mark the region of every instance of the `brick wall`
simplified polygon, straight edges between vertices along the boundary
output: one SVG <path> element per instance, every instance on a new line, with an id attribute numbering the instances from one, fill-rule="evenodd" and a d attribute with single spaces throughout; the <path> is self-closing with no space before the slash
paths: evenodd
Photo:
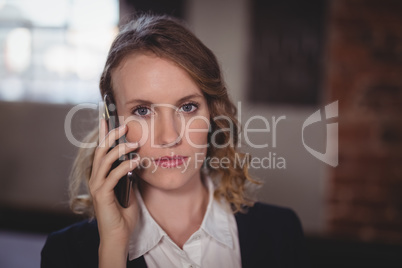
<path id="1" fill-rule="evenodd" d="M 339 100 L 339 166 L 333 170 L 330 182 L 328 204 L 329 208 L 328 219 L 329 231 L 332 235 L 368 241 L 395 242 L 402 242 L 402 1 L 396 0 L 333 0 L 330 5 L 329 16 L 327 67 L 327 81 L 331 100 Z"/>

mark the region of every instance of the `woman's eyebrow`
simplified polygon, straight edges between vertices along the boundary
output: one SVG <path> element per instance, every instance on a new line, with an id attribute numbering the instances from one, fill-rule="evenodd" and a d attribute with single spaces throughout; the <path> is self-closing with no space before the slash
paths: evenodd
<path id="1" fill-rule="evenodd" d="M 125 104 L 127 107 L 127 105 L 138 104 L 136 103 L 146 105 L 150 105 L 154 104 L 150 101 L 142 99 L 134 99 L 129 101 L 128 100 Z"/>
<path id="2" fill-rule="evenodd" d="M 187 96 L 186 96 L 180 99 L 176 102 L 177 105 L 182 103 L 188 100 L 195 98 L 203 98 L 203 96 L 199 94 L 192 94 Z"/>
<path id="3" fill-rule="evenodd" d="M 125 105 L 130 105 L 138 103 L 141 104 L 145 105 L 149 105 L 156 104 L 151 101 L 143 99 L 135 99 L 127 101 Z M 190 94 L 192 95 L 185 96 L 176 101 L 176 105 L 178 105 L 188 100 L 195 98 L 202 98 L 204 97 L 200 94 Z"/>

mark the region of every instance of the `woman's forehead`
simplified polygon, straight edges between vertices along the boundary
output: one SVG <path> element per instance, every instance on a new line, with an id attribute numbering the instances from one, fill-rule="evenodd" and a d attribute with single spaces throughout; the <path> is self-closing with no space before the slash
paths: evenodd
<path id="1" fill-rule="evenodd" d="M 148 99 L 153 102 L 159 102 L 165 100 L 179 99 L 187 95 L 194 95 L 196 94 L 203 95 L 200 89 L 186 71 L 170 60 L 156 56 L 157 55 L 146 53 L 148 54 L 130 54 L 112 74 L 113 88 L 117 97 L 122 97 L 128 101 L 132 99 Z"/>

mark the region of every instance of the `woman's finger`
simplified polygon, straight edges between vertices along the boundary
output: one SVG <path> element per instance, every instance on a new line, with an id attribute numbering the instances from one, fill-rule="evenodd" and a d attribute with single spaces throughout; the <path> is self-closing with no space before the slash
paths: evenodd
<path id="1" fill-rule="evenodd" d="M 123 136 L 126 132 L 127 131 L 127 127 L 124 123 L 124 125 L 110 131 L 104 138 L 100 143 L 97 149 L 102 155 L 102 153 L 106 154 L 109 149 L 115 144 L 116 140 Z"/>
<path id="2" fill-rule="evenodd" d="M 111 150 L 104 156 L 100 163 L 100 165 L 97 171 L 98 175 L 104 178 L 107 176 L 114 162 L 124 155 L 128 154 L 128 153 L 132 152 L 138 148 L 138 144 L 136 143 L 123 143 L 116 146 Z"/>
<path id="3" fill-rule="evenodd" d="M 107 178 L 99 181 L 102 181 L 102 183 L 95 184 L 95 183 L 90 186 L 90 191 L 92 196 L 94 200 L 98 200 L 106 198 L 107 199 L 114 195 L 114 188 L 117 184 L 120 179 L 138 166 L 139 162 L 137 156 L 136 158 L 129 160 L 124 161 L 111 171 Z"/>
<path id="4" fill-rule="evenodd" d="M 108 126 L 106 120 L 103 118 L 101 118 L 100 121 L 100 126 L 99 137 L 99 141 L 103 141 L 107 134 L 109 130 L 108 131 Z"/>
<path id="5" fill-rule="evenodd" d="M 138 166 L 139 162 L 138 157 L 136 157 L 136 158 L 122 162 L 119 166 L 112 170 L 106 179 L 104 184 L 101 186 L 103 187 L 105 191 L 110 191 L 114 189 L 118 182 L 123 176 L 127 175 L 128 172 L 132 171 Z"/>
<path id="6" fill-rule="evenodd" d="M 108 132 L 108 127 L 105 119 L 103 118 L 100 119 L 99 132 L 99 144 L 104 140 Z M 99 153 L 98 154 L 95 152 L 92 169 L 93 171 L 98 169 L 99 165 L 98 166 L 99 161 L 98 161 L 101 157 Z"/>
<path id="7" fill-rule="evenodd" d="M 101 167 L 103 158 L 107 153 L 111 146 L 114 145 L 115 141 L 121 137 L 125 134 L 127 129 L 126 125 L 122 125 L 122 126 L 109 132 L 103 139 L 98 146 L 95 151 L 92 170 L 91 178 L 89 182 L 90 184 L 97 183 L 92 179 L 100 177 L 97 175 L 99 168 L 100 167 Z M 104 126 L 103 130 L 107 131 L 106 121 L 103 122 Z"/>

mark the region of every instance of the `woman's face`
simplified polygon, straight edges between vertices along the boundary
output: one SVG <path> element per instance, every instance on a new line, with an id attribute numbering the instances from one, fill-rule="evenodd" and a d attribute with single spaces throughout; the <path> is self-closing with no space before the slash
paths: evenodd
<path id="1" fill-rule="evenodd" d="M 140 157 L 140 166 L 134 170 L 146 183 L 146 185 L 164 190 L 178 189 L 189 185 L 200 177 L 200 170 L 207 151 L 207 140 L 210 116 L 207 103 L 200 89 L 185 71 L 170 61 L 148 53 L 146 54 L 133 54 L 125 58 L 112 74 L 112 81 L 116 104 L 121 124 L 123 117 L 129 128 L 126 137 L 128 142 L 139 142 L 140 147 L 137 152 Z"/>

